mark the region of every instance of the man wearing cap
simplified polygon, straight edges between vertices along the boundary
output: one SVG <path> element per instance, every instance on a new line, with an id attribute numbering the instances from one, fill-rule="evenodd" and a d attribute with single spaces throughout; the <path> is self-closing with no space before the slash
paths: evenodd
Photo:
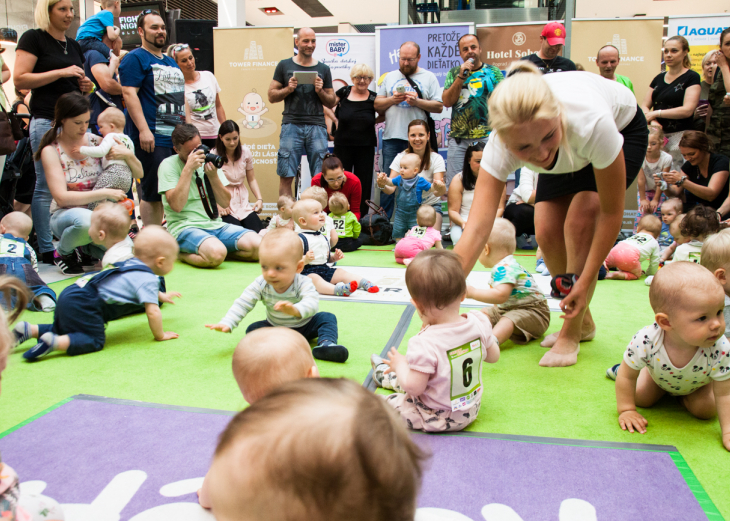
<path id="1" fill-rule="evenodd" d="M 619 64 L 620 60 L 620 55 L 619 51 L 615 46 L 608 44 L 599 49 L 596 60 L 600 75 L 609 80 L 615 81 L 625 86 L 634 92 L 633 85 L 631 81 L 628 77 L 616 74 L 615 71 Z"/>
<path id="2" fill-rule="evenodd" d="M 564 26 L 557 22 L 549 22 L 543 29 L 540 38 L 541 43 L 539 52 L 521 58 L 530 61 L 536 65 L 541 72 L 545 74 L 554 72 L 573 71 L 577 70 L 575 64 L 570 60 L 559 55 L 565 42 L 566 31 Z"/>

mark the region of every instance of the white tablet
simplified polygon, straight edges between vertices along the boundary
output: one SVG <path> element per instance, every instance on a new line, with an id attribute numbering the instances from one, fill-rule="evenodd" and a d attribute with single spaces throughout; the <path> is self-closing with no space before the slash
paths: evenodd
<path id="1" fill-rule="evenodd" d="M 318 76 L 317 72 L 299 71 L 294 71 L 294 76 L 297 80 L 299 84 L 313 84 Z"/>

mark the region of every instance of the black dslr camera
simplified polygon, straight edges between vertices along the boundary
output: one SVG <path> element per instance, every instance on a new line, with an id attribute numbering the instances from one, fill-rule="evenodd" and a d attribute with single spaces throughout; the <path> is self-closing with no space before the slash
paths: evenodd
<path id="1" fill-rule="evenodd" d="M 207 146 L 202 144 L 194 149 L 192 153 L 195 153 L 200 150 L 205 154 L 205 163 L 211 163 L 218 169 L 222 168 L 224 163 L 224 159 L 220 156 L 210 153 L 210 148 Z"/>

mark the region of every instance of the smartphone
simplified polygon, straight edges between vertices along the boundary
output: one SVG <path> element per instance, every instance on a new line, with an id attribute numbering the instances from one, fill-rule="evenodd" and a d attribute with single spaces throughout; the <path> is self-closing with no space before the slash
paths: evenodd
<path id="1" fill-rule="evenodd" d="M 406 86 L 400 85 L 396 87 L 395 91 L 401 94 L 403 94 L 406 92 L 405 87 Z"/>
<path id="2" fill-rule="evenodd" d="M 318 76 L 317 72 L 299 71 L 294 71 L 293 75 L 297 80 L 298 84 L 303 85 L 309 84 L 313 84 Z"/>

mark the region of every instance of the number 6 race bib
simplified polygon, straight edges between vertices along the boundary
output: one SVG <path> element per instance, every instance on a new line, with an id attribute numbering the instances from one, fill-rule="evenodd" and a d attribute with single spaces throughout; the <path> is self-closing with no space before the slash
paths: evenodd
<path id="1" fill-rule="evenodd" d="M 481 388 L 482 347 L 480 338 L 446 352 L 451 368 L 451 409 L 455 411 L 469 407 L 476 403 L 477 396 Z"/>

